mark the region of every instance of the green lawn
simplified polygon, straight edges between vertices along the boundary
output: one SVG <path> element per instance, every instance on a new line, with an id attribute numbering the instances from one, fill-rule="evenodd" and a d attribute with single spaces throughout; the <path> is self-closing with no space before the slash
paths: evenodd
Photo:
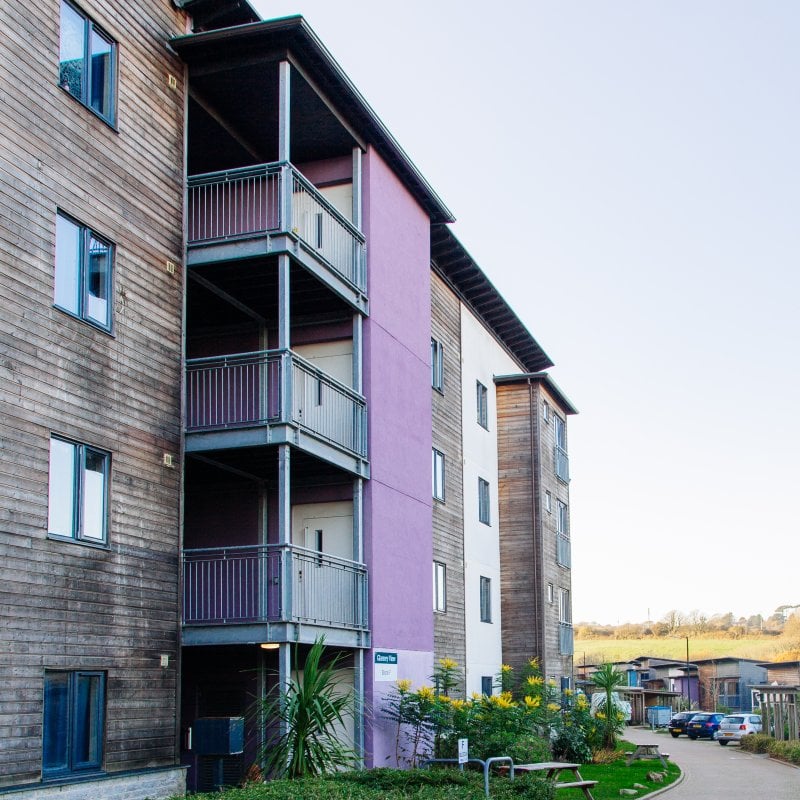
<path id="1" fill-rule="evenodd" d="M 627 768 L 623 754 L 620 759 L 610 764 L 590 764 L 580 767 L 581 776 L 587 780 L 597 780 L 598 784 L 590 790 L 595 800 L 618 800 L 622 788 L 632 789 L 637 783 L 648 788 L 638 790 L 638 798 L 674 782 L 681 774 L 678 765 L 668 762 L 668 774 L 662 782 L 648 780 L 647 773 L 664 771 L 659 761 L 635 761 Z M 584 796 L 582 790 L 562 790 L 557 793 L 557 800 L 583 800 Z M 634 746 L 624 743 L 628 750 L 632 750 Z"/>
<path id="2" fill-rule="evenodd" d="M 684 638 L 666 639 L 659 638 L 625 639 L 600 638 L 594 639 L 575 639 L 574 662 L 577 670 L 585 662 L 591 664 L 605 661 L 618 662 L 644 655 L 681 660 L 686 659 L 686 643 Z M 690 659 L 719 658 L 725 656 L 769 660 L 775 657 L 779 648 L 779 640 L 773 637 L 757 637 L 748 639 L 714 638 L 689 638 Z"/>

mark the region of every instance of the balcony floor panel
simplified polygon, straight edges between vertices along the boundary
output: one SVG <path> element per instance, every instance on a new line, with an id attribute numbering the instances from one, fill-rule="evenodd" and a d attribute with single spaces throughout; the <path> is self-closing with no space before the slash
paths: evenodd
<path id="1" fill-rule="evenodd" d="M 200 646 L 259 644 L 265 642 L 313 644 L 317 638 L 324 635 L 328 646 L 367 649 L 371 646 L 371 636 L 369 631 L 344 629 L 319 625 L 292 623 L 247 623 L 223 625 L 198 625 L 182 626 L 182 645 L 187 647 Z"/>
<path id="2" fill-rule="evenodd" d="M 367 460 L 329 443 L 306 431 L 284 423 L 277 423 L 219 430 L 197 431 L 187 432 L 185 438 L 185 453 L 190 454 L 209 454 L 221 451 L 230 451 L 274 447 L 283 444 L 289 444 L 308 455 L 363 478 L 369 478 L 369 465 Z"/>
<path id="3" fill-rule="evenodd" d="M 194 269 L 198 268 L 257 259 L 284 254 L 288 255 L 309 274 L 335 294 L 349 306 L 363 314 L 368 315 L 368 297 L 356 287 L 329 267 L 324 260 L 318 258 L 314 250 L 304 244 L 295 237 L 285 233 L 262 233 L 248 235 L 237 239 L 210 241 L 190 244 L 187 249 L 187 266 Z"/>

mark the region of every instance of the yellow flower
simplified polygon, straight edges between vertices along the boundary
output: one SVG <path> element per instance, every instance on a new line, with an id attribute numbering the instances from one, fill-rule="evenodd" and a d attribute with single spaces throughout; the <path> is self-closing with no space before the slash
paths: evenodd
<path id="1" fill-rule="evenodd" d="M 481 701 L 483 698 L 485 696 L 478 692 L 473 692 L 471 695 L 472 700 L 477 701 Z"/>
<path id="2" fill-rule="evenodd" d="M 448 703 L 452 703 L 452 699 L 449 696 L 445 695 L 438 695 L 438 700 L 443 703 L 448 704 Z"/>
<path id="3" fill-rule="evenodd" d="M 589 704 L 584 695 L 580 695 L 576 702 L 576 708 L 583 710 L 587 708 Z"/>
<path id="4" fill-rule="evenodd" d="M 548 686 L 552 688 L 556 688 L 556 684 L 555 680 L 551 679 L 548 682 Z"/>
<path id="5" fill-rule="evenodd" d="M 396 683 L 398 691 L 402 693 L 408 692 L 411 688 L 412 682 L 410 679 L 399 679 Z"/>
<path id="6" fill-rule="evenodd" d="M 597 711 L 595 716 L 596 716 L 597 719 L 601 719 L 602 720 L 606 718 L 606 716 L 603 712 L 599 711 Z"/>
<path id="7" fill-rule="evenodd" d="M 570 697 L 574 694 L 573 690 L 568 688 L 564 691 L 565 696 Z"/>
<path id="8" fill-rule="evenodd" d="M 539 676 L 530 675 L 526 679 L 526 683 L 531 687 L 535 688 L 541 686 L 543 683 L 543 679 Z"/>
<path id="9" fill-rule="evenodd" d="M 556 712 L 560 710 L 560 706 L 558 704 L 554 703 L 550 703 L 547 705 L 547 709 L 552 712 Z"/>
<path id="10" fill-rule="evenodd" d="M 538 658 L 535 657 L 530 659 L 528 663 L 530 668 L 534 669 L 538 669 L 539 667 L 539 663 Z"/>
<path id="11" fill-rule="evenodd" d="M 489 697 L 489 702 L 498 707 L 499 708 L 506 709 L 515 707 L 515 704 L 511 698 L 511 692 L 505 692 L 499 695 L 493 695 Z"/>
<path id="12" fill-rule="evenodd" d="M 455 710 L 460 711 L 464 709 L 468 704 L 463 700 L 457 698 L 450 701 L 451 707 Z"/>
<path id="13" fill-rule="evenodd" d="M 454 669 L 458 666 L 457 662 L 449 658 L 444 658 L 439 660 L 439 663 L 442 668 L 446 670 L 450 670 Z"/>
<path id="14" fill-rule="evenodd" d="M 509 673 L 513 671 L 513 667 L 510 665 L 506 664 L 502 664 L 501 667 L 501 672 L 505 674 Z"/>
<path id="15" fill-rule="evenodd" d="M 524 700 L 526 708 L 530 710 L 536 709 L 540 706 L 541 702 L 541 698 L 537 696 L 535 697 L 525 696 Z"/>
<path id="16" fill-rule="evenodd" d="M 433 688 L 429 686 L 423 686 L 418 689 L 417 694 L 420 700 L 424 700 L 428 701 L 433 700 L 434 696 L 435 696 Z"/>

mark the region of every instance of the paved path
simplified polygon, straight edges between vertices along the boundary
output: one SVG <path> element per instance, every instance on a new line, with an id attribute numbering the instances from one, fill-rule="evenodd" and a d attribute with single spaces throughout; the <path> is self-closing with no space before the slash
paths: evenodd
<path id="1" fill-rule="evenodd" d="M 631 727 L 625 730 L 624 737 L 634 743 L 659 743 L 661 751 L 668 752 L 671 760 L 679 764 L 685 775 L 684 780 L 675 788 L 667 790 L 662 796 L 666 800 L 800 800 L 800 769 L 741 751 L 738 744 L 723 746 L 712 740 L 690 740 L 683 735 L 676 739 L 665 733 L 653 733 L 648 729 Z"/>

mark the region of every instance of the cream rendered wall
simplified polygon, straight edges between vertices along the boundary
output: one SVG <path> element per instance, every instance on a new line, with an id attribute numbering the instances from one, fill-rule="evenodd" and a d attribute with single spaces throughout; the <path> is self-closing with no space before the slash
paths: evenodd
<path id="1" fill-rule="evenodd" d="M 500 570 L 498 484 L 497 423 L 494 376 L 521 372 L 523 368 L 511 358 L 467 307 L 462 303 L 461 312 L 463 466 L 466 652 L 466 688 L 468 694 L 481 691 L 481 676 L 494 676 L 499 672 L 502 660 L 500 601 Z M 478 478 L 488 481 L 490 490 L 490 526 L 478 520 Z M 491 624 L 480 620 L 480 576 L 491 579 Z M 476 387 L 478 380 L 488 389 L 488 430 L 478 423 Z"/>

